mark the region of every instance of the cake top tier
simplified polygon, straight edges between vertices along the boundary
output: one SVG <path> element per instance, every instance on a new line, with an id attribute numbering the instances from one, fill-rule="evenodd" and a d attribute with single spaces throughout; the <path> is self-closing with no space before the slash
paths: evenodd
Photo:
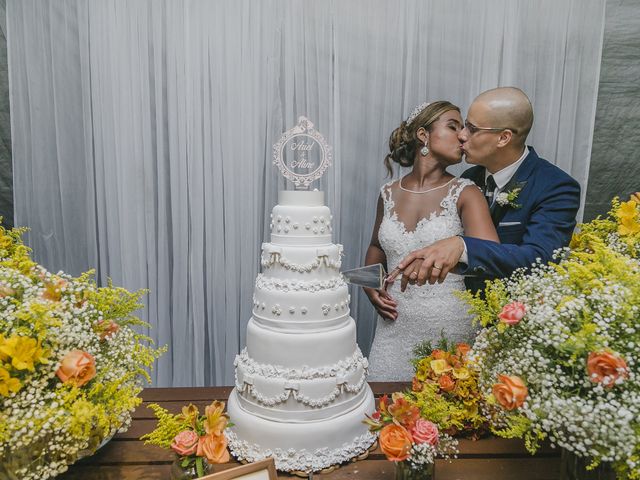
<path id="1" fill-rule="evenodd" d="M 324 206 L 324 192 L 316 190 L 311 191 L 297 190 L 281 190 L 278 195 L 278 204 L 281 206 L 294 206 L 305 207 Z"/>

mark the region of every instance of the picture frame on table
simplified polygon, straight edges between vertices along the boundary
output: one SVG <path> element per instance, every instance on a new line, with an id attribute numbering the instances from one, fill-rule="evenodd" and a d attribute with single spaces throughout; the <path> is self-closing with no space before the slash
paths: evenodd
<path id="1" fill-rule="evenodd" d="M 277 480 L 277 476 L 274 459 L 272 457 L 264 460 L 236 467 L 202 477 L 198 480 Z"/>

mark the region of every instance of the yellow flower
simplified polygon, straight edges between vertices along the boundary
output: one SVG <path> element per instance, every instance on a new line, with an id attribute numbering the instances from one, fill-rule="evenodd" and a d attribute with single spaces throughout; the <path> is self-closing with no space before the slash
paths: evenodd
<path id="1" fill-rule="evenodd" d="M 213 401 L 212 404 L 205 408 L 205 414 L 206 418 L 205 423 L 205 431 L 208 433 L 212 433 L 215 435 L 222 435 L 223 430 L 226 428 L 228 418 L 224 413 L 225 403 L 220 401 Z"/>
<path id="2" fill-rule="evenodd" d="M 640 223 L 634 219 L 626 217 L 623 218 L 622 217 L 618 226 L 618 233 L 623 236 L 632 235 L 640 232 Z"/>
<path id="3" fill-rule="evenodd" d="M 416 377 L 419 381 L 423 382 L 428 378 L 430 370 L 429 362 L 427 359 L 423 359 L 418 363 L 416 371 Z"/>
<path id="4" fill-rule="evenodd" d="M 453 374 L 455 378 L 463 380 L 469 378 L 470 374 L 469 370 L 465 367 L 462 367 L 458 369 L 454 369 Z"/>
<path id="5" fill-rule="evenodd" d="M 35 371 L 34 363 L 37 361 L 41 363 L 48 363 L 47 357 L 49 352 L 41 348 L 41 343 L 32 338 L 20 336 L 13 336 L 0 343 L 0 355 L 11 358 L 11 365 L 18 370 L 26 370 Z"/>
<path id="6" fill-rule="evenodd" d="M 15 392 L 19 391 L 22 386 L 20 381 L 18 379 L 10 377 L 9 372 L 4 368 L 0 366 L 0 395 L 7 397 L 9 396 L 9 392 Z"/>
<path id="7" fill-rule="evenodd" d="M 637 203 L 633 200 L 631 200 L 626 202 L 622 202 L 619 207 L 617 214 L 618 218 L 622 219 L 625 218 L 635 218 L 638 212 L 637 209 Z"/>
<path id="8" fill-rule="evenodd" d="M 440 375 L 445 372 L 452 370 L 452 367 L 448 364 L 446 360 L 442 359 L 437 359 L 439 360 L 432 360 L 430 363 L 431 368 L 434 372 L 436 375 Z"/>
<path id="9" fill-rule="evenodd" d="M 198 407 L 192 404 L 187 405 L 189 406 L 182 406 L 182 415 L 185 421 L 186 421 L 195 427 L 198 419 L 199 413 Z"/>

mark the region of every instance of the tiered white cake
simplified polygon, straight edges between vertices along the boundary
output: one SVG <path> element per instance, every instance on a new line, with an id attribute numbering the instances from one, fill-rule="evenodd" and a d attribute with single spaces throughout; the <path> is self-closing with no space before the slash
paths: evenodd
<path id="1" fill-rule="evenodd" d="M 375 440 L 361 420 L 375 409 L 374 398 L 366 380 L 367 361 L 357 346 L 355 321 L 350 317 L 348 288 L 340 273 L 342 246 L 332 243 L 331 215 L 321 191 L 282 191 L 272 213 L 271 242 L 262 244 L 261 261 L 263 272 L 257 276 L 253 301 L 253 314 L 248 324 L 246 348 L 236 357 L 236 387 L 229 396 L 228 411 L 234 426 L 226 432 L 233 456 L 250 462 L 273 456 L 280 471 L 317 471 L 346 461 L 366 452 Z"/>

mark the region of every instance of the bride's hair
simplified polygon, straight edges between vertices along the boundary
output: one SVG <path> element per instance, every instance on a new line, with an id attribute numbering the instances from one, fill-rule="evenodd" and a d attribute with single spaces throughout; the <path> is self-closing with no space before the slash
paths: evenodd
<path id="1" fill-rule="evenodd" d="M 393 173 L 392 162 L 396 162 L 405 168 L 413 165 L 417 149 L 422 147 L 421 143 L 418 139 L 416 135 L 417 130 L 422 127 L 429 131 L 431 130 L 431 125 L 445 112 L 452 110 L 460 111 L 459 107 L 447 101 L 437 101 L 429 104 L 421 111 L 407 125 L 407 121 L 403 121 L 398 128 L 393 131 L 389 139 L 389 147 L 390 153 L 385 156 L 384 163 L 390 177 Z"/>

